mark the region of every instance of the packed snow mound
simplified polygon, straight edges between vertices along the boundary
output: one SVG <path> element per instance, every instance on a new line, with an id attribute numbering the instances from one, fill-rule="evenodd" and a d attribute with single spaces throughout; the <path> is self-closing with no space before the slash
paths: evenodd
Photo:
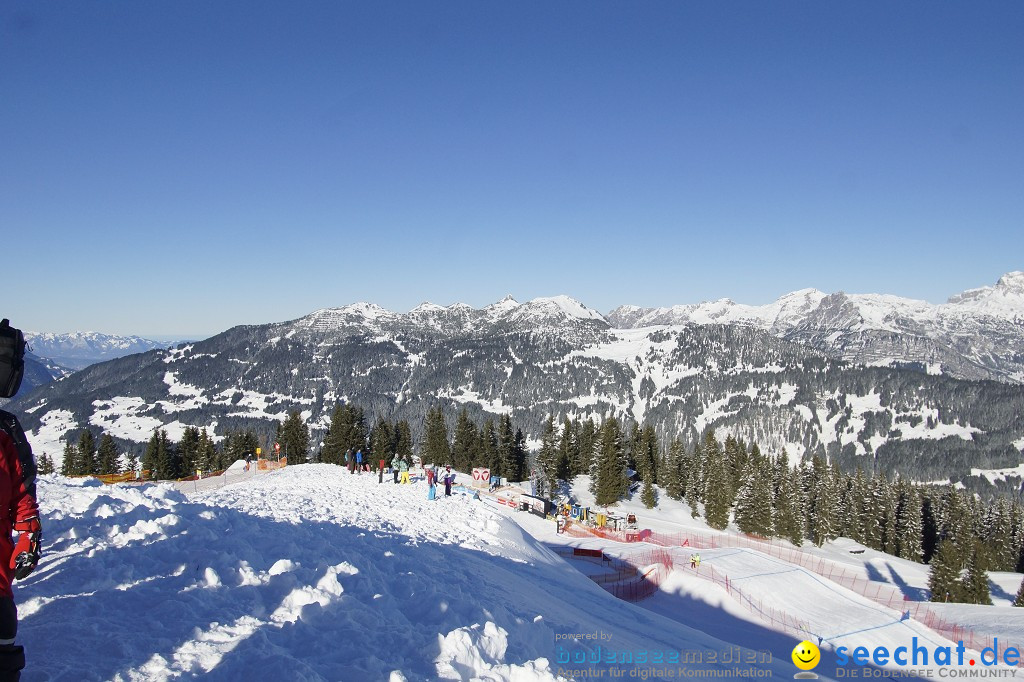
<path id="1" fill-rule="evenodd" d="M 54 475 L 40 477 L 38 485 L 45 530 L 44 560 L 35 573 L 16 587 L 21 617 L 19 636 L 29 658 L 24 680 L 167 680 L 181 678 L 315 680 L 549 680 L 561 678 L 567 650 L 556 646 L 556 634 L 602 632 L 620 651 L 722 648 L 721 642 L 681 624 L 615 599 L 490 505 L 461 494 L 428 502 L 425 485 L 379 484 L 375 475 L 354 475 L 332 464 L 293 466 L 187 496 L 168 485 L 104 486 L 92 479 L 72 480 Z"/>

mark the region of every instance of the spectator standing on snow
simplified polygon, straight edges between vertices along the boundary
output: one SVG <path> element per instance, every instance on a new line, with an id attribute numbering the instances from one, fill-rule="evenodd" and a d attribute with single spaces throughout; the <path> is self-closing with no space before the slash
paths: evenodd
<path id="1" fill-rule="evenodd" d="M 410 484 L 409 473 L 409 467 L 407 463 L 404 458 L 399 460 L 400 483 L 405 484 Z"/>
<path id="2" fill-rule="evenodd" d="M 399 457 L 397 452 L 391 462 L 391 467 L 393 475 L 394 484 L 398 484 L 399 480 Z"/>
<path id="3" fill-rule="evenodd" d="M 25 665 L 24 647 L 14 644 L 17 631 L 17 611 L 13 597 L 12 581 L 25 579 L 35 569 L 40 557 L 41 527 L 35 495 L 36 465 L 31 449 L 20 423 L 14 415 L 0 410 L 0 536 L 4 550 L 0 555 L 0 680 L 18 680 Z M 11 327 L 7 318 L 0 321 L 0 398 L 12 398 L 17 392 L 23 379 L 25 342 L 21 331 Z M 12 540 L 12 530 L 20 534 L 15 544 Z"/>
<path id="4" fill-rule="evenodd" d="M 446 464 L 445 471 L 444 479 L 445 489 L 445 496 L 451 496 L 451 487 L 454 480 L 454 475 L 451 470 L 451 466 Z"/>
<path id="5" fill-rule="evenodd" d="M 426 470 L 426 475 L 428 487 L 428 500 L 434 500 L 436 496 L 436 475 L 434 470 L 431 468 Z"/>
<path id="6" fill-rule="evenodd" d="M 356 473 L 361 472 L 363 467 L 363 454 L 361 450 L 362 449 L 358 449 L 355 456 L 356 460 Z"/>

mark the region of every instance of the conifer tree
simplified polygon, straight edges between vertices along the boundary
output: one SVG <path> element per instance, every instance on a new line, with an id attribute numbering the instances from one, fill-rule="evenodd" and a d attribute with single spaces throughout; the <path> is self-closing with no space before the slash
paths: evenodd
<path id="1" fill-rule="evenodd" d="M 514 436 L 513 447 L 513 459 L 514 475 L 518 481 L 526 480 L 528 474 L 527 467 L 527 460 L 528 454 L 525 436 L 522 430 L 517 428 Z"/>
<path id="2" fill-rule="evenodd" d="M 475 453 L 479 446 L 479 436 L 475 424 L 470 420 L 467 409 L 463 408 L 458 415 L 455 427 L 451 451 L 451 455 L 454 468 L 461 471 L 471 471 L 474 465 Z"/>
<path id="3" fill-rule="evenodd" d="M 61 475 L 66 476 L 74 476 L 78 475 L 77 466 L 77 448 L 69 441 L 67 441 L 64 448 L 61 471 Z"/>
<path id="4" fill-rule="evenodd" d="M 395 429 L 395 453 L 403 460 L 412 465 L 413 443 L 410 424 L 405 420 L 401 420 L 397 422 Z"/>
<path id="5" fill-rule="evenodd" d="M 196 468 L 206 473 L 210 473 L 217 468 L 217 457 L 216 446 L 204 426 L 200 432 L 198 451 L 198 459 L 196 463 Z M 134 472 L 134 466 L 130 469 Z"/>
<path id="6" fill-rule="evenodd" d="M 713 528 L 721 530 L 727 527 L 729 520 L 729 514 L 733 497 L 722 451 L 718 448 L 713 431 L 709 431 L 705 438 L 704 446 L 705 466 L 704 514 L 706 522 Z"/>
<path id="7" fill-rule="evenodd" d="M 967 603 L 988 605 L 992 604 L 986 569 L 987 561 L 985 548 L 982 543 L 975 541 L 966 572 L 961 581 L 960 592 L 960 601 Z"/>
<path id="8" fill-rule="evenodd" d="M 862 519 L 863 529 L 863 537 L 862 541 L 866 546 L 879 551 L 883 549 L 882 539 L 883 535 L 882 523 L 884 516 L 883 500 L 879 490 L 879 477 L 872 477 L 867 483 L 867 494 L 864 502 Z"/>
<path id="9" fill-rule="evenodd" d="M 795 546 L 800 546 L 803 541 L 803 521 L 804 517 L 802 501 L 803 497 L 800 491 L 799 482 L 799 470 L 789 468 L 787 456 L 784 453 L 774 461 L 774 492 L 772 512 L 772 518 L 774 533 L 778 536 L 788 538 Z"/>
<path id="10" fill-rule="evenodd" d="M 597 433 L 597 428 L 592 418 L 588 417 L 585 421 L 579 422 L 576 430 L 577 436 L 577 447 L 579 459 L 575 471 L 575 475 L 586 474 L 590 472 L 593 464 L 593 459 L 596 451 Z"/>
<path id="11" fill-rule="evenodd" d="M 629 484 L 626 474 L 622 441 L 622 435 L 618 420 L 613 416 L 609 416 L 602 425 L 597 442 L 592 471 L 592 491 L 599 506 L 607 506 L 615 503 L 627 494 Z"/>
<path id="12" fill-rule="evenodd" d="M 347 447 L 350 427 L 349 420 L 349 414 L 345 404 L 338 404 L 333 411 L 327 433 L 325 435 L 321 451 L 320 460 L 325 463 L 344 465 L 344 457 Z"/>
<path id="13" fill-rule="evenodd" d="M 370 433 L 370 450 L 372 454 L 372 459 L 371 463 L 375 471 L 379 466 L 379 461 L 384 459 L 385 467 L 389 466 L 395 454 L 395 435 L 394 428 L 390 421 L 381 417 L 377 421 Z"/>
<path id="14" fill-rule="evenodd" d="M 99 473 L 96 444 L 94 437 L 89 429 L 85 429 L 80 436 L 77 449 L 78 459 L 76 468 L 79 475 L 95 475 Z"/>
<path id="15" fill-rule="evenodd" d="M 1022 572 L 1021 559 L 1024 555 L 1024 510 L 1019 503 L 1013 502 L 1010 506 L 1010 517 L 1009 530 L 1011 537 L 1010 542 L 1014 556 L 1011 559 L 1013 568 L 1009 569 L 1016 572 Z"/>
<path id="16" fill-rule="evenodd" d="M 38 473 L 41 475 L 51 474 L 55 472 L 55 465 L 52 458 L 50 457 L 48 453 L 43 453 L 39 459 L 38 466 Z"/>
<path id="17" fill-rule="evenodd" d="M 505 477 L 510 481 L 516 481 L 515 446 L 515 435 L 510 416 L 506 414 L 499 416 L 497 432 L 497 444 L 498 462 L 497 467 L 498 475 Z M 494 473 L 494 467 L 491 472 Z"/>
<path id="18" fill-rule="evenodd" d="M 158 439 L 156 459 L 156 478 L 159 480 L 171 480 L 180 477 L 179 459 L 177 457 L 174 446 L 170 441 L 165 430 L 160 430 Z"/>
<path id="19" fill-rule="evenodd" d="M 139 467 L 139 460 L 138 456 L 134 450 L 129 450 L 125 455 L 123 471 L 121 473 L 126 474 L 130 474 L 134 477 L 137 476 Z"/>
<path id="20" fill-rule="evenodd" d="M 684 492 L 683 469 L 685 453 L 682 442 L 677 438 L 670 442 L 663 479 L 666 494 L 672 499 L 681 500 Z"/>
<path id="21" fill-rule="evenodd" d="M 878 549 L 889 554 L 896 555 L 898 543 L 898 533 L 896 527 L 896 516 L 898 508 L 898 498 L 884 473 L 880 473 L 873 481 L 872 493 L 876 500 L 875 504 L 879 512 L 879 521 L 880 533 Z"/>
<path id="22" fill-rule="evenodd" d="M 726 437 L 724 448 L 724 456 L 727 475 L 730 488 L 734 491 L 738 491 L 748 471 L 747 464 L 747 455 L 744 449 L 736 438 L 731 434 Z"/>
<path id="23" fill-rule="evenodd" d="M 542 495 L 552 495 L 558 486 L 558 477 L 561 460 L 561 453 L 558 446 L 559 437 L 553 416 L 549 416 L 544 425 L 541 435 L 541 444 L 537 456 L 537 465 L 540 470 L 540 479 L 544 487 L 538 494 Z"/>
<path id="24" fill-rule="evenodd" d="M 847 477 L 843 490 L 839 492 L 843 498 L 843 516 L 840 533 L 862 544 L 864 541 L 867 509 L 868 488 L 863 470 L 859 466 L 853 477 Z"/>
<path id="25" fill-rule="evenodd" d="M 309 428 L 299 411 L 295 410 L 289 413 L 288 417 L 279 424 L 277 438 L 281 451 L 281 456 L 287 458 L 288 464 L 302 464 L 307 463 L 310 449 L 310 435 Z M 369 457 L 363 460 L 369 462 Z"/>
<path id="26" fill-rule="evenodd" d="M 1023 579 L 1016 594 L 1013 604 L 1014 607 L 1024 607 L 1024 581 Z"/>
<path id="27" fill-rule="evenodd" d="M 1016 566 L 1016 553 L 1012 544 L 1011 517 L 1011 507 L 1009 501 L 1004 498 L 1000 498 L 984 512 L 982 537 L 987 547 L 991 569 L 1001 571 L 1012 571 Z"/>
<path id="28" fill-rule="evenodd" d="M 578 475 L 587 473 L 587 469 L 580 453 L 578 437 L 579 420 L 573 421 L 566 417 L 563 422 L 559 445 L 560 456 L 566 469 L 565 478 L 569 480 Z"/>
<path id="29" fill-rule="evenodd" d="M 344 465 L 346 452 L 356 453 L 360 449 L 365 450 L 368 446 L 368 430 L 363 408 L 347 403 L 338 404 L 332 413 L 330 425 L 324 439 L 320 456 L 322 462 Z"/>
<path id="30" fill-rule="evenodd" d="M 745 464 L 746 469 L 744 473 L 740 489 L 737 495 L 734 514 L 736 524 L 740 531 L 768 538 L 773 535 L 773 502 L 772 475 L 768 469 L 767 463 L 758 458 L 750 457 Z"/>
<path id="31" fill-rule="evenodd" d="M 196 463 L 198 459 L 199 442 L 200 438 L 199 429 L 194 426 L 188 426 L 183 431 L 182 438 L 177 447 L 179 462 L 179 470 L 178 475 L 189 475 L 194 474 L 197 469 Z"/>
<path id="32" fill-rule="evenodd" d="M 147 480 L 155 480 L 157 476 L 157 459 L 160 440 L 159 433 L 159 429 L 156 429 L 148 443 L 143 455 L 141 464 L 143 473 Z"/>
<path id="33" fill-rule="evenodd" d="M 960 602 L 960 573 L 963 560 L 954 544 L 949 540 L 943 540 L 939 544 L 935 553 L 931 559 L 928 585 L 930 592 L 930 602 Z"/>
<path id="34" fill-rule="evenodd" d="M 451 450 L 448 438 L 448 430 L 443 411 L 439 405 L 428 410 L 424 425 L 423 439 L 421 443 L 420 453 L 424 463 L 431 463 L 441 466 L 451 463 Z"/>
<path id="35" fill-rule="evenodd" d="M 103 475 L 114 474 L 118 473 L 119 457 L 120 457 L 117 446 L 113 438 L 108 433 L 103 433 L 100 439 L 100 444 L 98 450 L 98 473 Z"/>
<path id="36" fill-rule="evenodd" d="M 500 458 L 498 444 L 498 438 L 494 423 L 492 419 L 486 419 L 481 430 L 479 452 L 476 460 L 479 466 L 487 467 L 490 471 L 492 476 L 501 476 L 500 467 Z"/>
<path id="37" fill-rule="evenodd" d="M 656 433 L 652 425 L 646 425 L 638 431 L 635 444 L 634 457 L 636 464 L 636 470 L 642 481 L 649 476 L 653 484 L 659 482 L 657 464 L 659 456 Z"/>
<path id="38" fill-rule="evenodd" d="M 807 525 L 810 539 L 819 546 L 835 537 L 834 523 L 835 497 L 834 478 L 827 464 L 816 454 L 812 459 L 810 467 L 805 467 L 804 474 L 804 485 L 807 502 Z"/>
<path id="39" fill-rule="evenodd" d="M 653 509 L 657 504 L 657 494 L 653 482 L 653 473 L 650 469 L 643 480 L 643 486 L 641 496 L 641 500 L 647 509 Z"/>
<path id="40" fill-rule="evenodd" d="M 918 490 L 904 479 L 900 478 L 898 484 L 898 504 L 895 524 L 897 531 L 897 556 L 921 563 L 923 555 L 922 543 L 923 531 L 923 523 L 921 499 Z"/>
<path id="41" fill-rule="evenodd" d="M 960 549 L 961 556 L 967 557 L 967 550 L 974 538 L 973 526 L 974 522 L 973 510 L 963 493 L 951 487 L 947 487 L 940 497 L 937 511 L 938 515 L 937 521 L 940 538 L 949 540 Z"/>
<path id="42" fill-rule="evenodd" d="M 706 430 L 701 446 L 702 468 L 704 496 L 709 488 L 706 478 L 710 473 L 710 463 L 712 459 L 721 469 L 722 476 L 721 484 L 729 488 L 724 491 L 723 498 L 728 498 L 730 505 L 735 493 L 735 488 L 731 488 L 731 482 L 724 456 L 722 445 L 717 439 L 714 428 Z"/>
<path id="43" fill-rule="evenodd" d="M 692 517 L 696 518 L 700 515 L 699 506 L 704 500 L 703 494 L 704 490 L 703 462 L 702 451 L 696 444 L 689 458 L 690 466 L 687 476 L 685 491 L 685 501 L 690 508 Z"/>

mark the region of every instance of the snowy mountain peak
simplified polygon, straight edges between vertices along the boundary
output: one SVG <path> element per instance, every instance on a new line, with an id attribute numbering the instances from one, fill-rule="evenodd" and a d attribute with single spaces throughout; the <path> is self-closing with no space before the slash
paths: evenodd
<path id="1" fill-rule="evenodd" d="M 569 317 L 585 320 L 597 320 L 602 322 L 606 322 L 605 317 L 598 312 L 584 305 L 578 301 L 566 295 L 559 295 L 552 297 L 539 297 L 531 300 L 527 305 L 545 308 L 554 311 L 558 311 Z"/>
<path id="2" fill-rule="evenodd" d="M 393 319 L 395 314 L 375 304 L 363 302 L 358 302 L 338 308 L 329 308 L 317 310 L 294 323 L 297 327 L 324 332 L 333 332 L 342 328 L 375 326 L 382 321 Z"/>
<path id="3" fill-rule="evenodd" d="M 1014 321 L 1024 319 L 1024 271 L 1014 271 L 1001 276 L 996 285 L 967 290 L 949 299 L 946 306 L 960 309 L 968 314 L 986 315 L 1003 318 Z"/>
<path id="4" fill-rule="evenodd" d="M 445 307 L 440 305 L 425 301 L 424 302 L 412 309 L 409 313 L 416 314 L 426 314 L 439 312 L 445 310 Z"/>
<path id="5" fill-rule="evenodd" d="M 510 295 L 506 295 L 502 300 L 487 306 L 482 310 L 491 318 L 499 317 L 510 311 L 520 307 L 520 303 Z"/>
<path id="6" fill-rule="evenodd" d="M 1024 293 L 1024 271 L 1013 271 L 1002 276 L 997 283 L 997 288 L 1011 289 L 1017 292 Z"/>

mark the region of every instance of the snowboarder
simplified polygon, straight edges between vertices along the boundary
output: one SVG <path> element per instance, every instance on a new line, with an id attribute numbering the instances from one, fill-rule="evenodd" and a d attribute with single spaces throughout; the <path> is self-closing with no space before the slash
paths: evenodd
<path id="1" fill-rule="evenodd" d="M 403 459 L 399 460 L 400 481 L 398 481 L 402 484 L 410 484 L 409 473 L 409 468 L 408 463 Z"/>
<path id="2" fill-rule="evenodd" d="M 445 496 L 451 496 L 451 487 L 454 481 L 455 477 L 451 470 L 451 466 L 446 464 L 445 471 L 444 479 L 445 489 Z"/>
<path id="3" fill-rule="evenodd" d="M 17 612 L 13 596 L 12 581 L 25 579 L 35 568 L 40 558 L 41 527 L 35 495 L 36 466 L 30 446 L 16 416 L 0 410 L 0 533 L 0 537 L 7 538 L 5 547 L 10 548 L 0 555 L 0 680 L 17 680 L 25 664 L 24 647 L 14 644 L 17 629 Z M 0 321 L 0 398 L 11 398 L 17 393 L 23 376 L 25 341 L 21 331 L 11 327 L 7 318 Z M 12 530 L 20 533 L 17 542 L 11 543 Z"/>

